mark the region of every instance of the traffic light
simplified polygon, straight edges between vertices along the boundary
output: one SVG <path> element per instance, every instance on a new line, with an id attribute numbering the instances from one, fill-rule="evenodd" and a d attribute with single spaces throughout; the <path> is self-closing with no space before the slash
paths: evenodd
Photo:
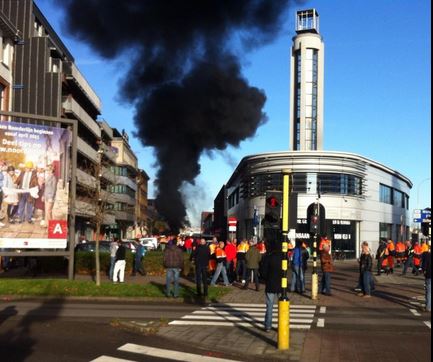
<path id="1" fill-rule="evenodd" d="M 325 220 L 324 215 L 323 216 L 321 212 L 319 216 L 319 208 L 320 206 L 316 204 L 312 204 L 308 209 L 307 214 L 307 222 L 308 228 L 310 233 L 315 234 L 320 234 L 321 225 L 324 225 Z"/>
<path id="2" fill-rule="evenodd" d="M 281 225 L 280 224 L 281 213 L 282 199 L 282 193 L 279 191 L 272 191 L 266 193 L 265 213 L 264 218 L 264 228 L 276 229 L 280 229 Z"/>
<path id="3" fill-rule="evenodd" d="M 314 214 L 311 216 L 310 225 L 310 232 L 313 233 L 318 234 L 319 232 L 319 216 Z"/>

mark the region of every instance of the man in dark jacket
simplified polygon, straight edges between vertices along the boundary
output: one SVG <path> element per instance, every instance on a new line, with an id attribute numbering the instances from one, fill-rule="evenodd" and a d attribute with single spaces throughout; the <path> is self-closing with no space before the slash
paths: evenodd
<path id="1" fill-rule="evenodd" d="M 202 296 L 202 283 L 203 285 L 204 296 L 208 296 L 208 274 L 207 274 L 210 256 L 210 251 L 205 239 L 202 238 L 199 245 L 195 248 L 192 254 L 192 258 L 195 264 L 196 278 L 196 288 L 198 296 Z"/>
<path id="2" fill-rule="evenodd" d="M 163 265 L 166 270 L 166 297 L 171 297 L 171 285 L 174 281 L 174 289 L 173 294 L 174 298 L 178 298 L 179 294 L 179 281 L 180 273 L 183 268 L 184 261 L 183 254 L 182 250 L 175 245 L 173 241 L 169 241 L 167 248 L 164 250 L 163 261 Z"/>
<path id="3" fill-rule="evenodd" d="M 253 273 L 253 278 L 255 285 L 257 291 L 259 291 L 259 281 L 258 272 L 260 261 L 262 256 L 256 246 L 257 246 L 255 242 L 251 240 L 249 243 L 250 247 L 245 256 L 247 272 L 247 276 L 245 286 L 244 284 L 243 289 L 248 289 L 251 272 Z"/>
<path id="4" fill-rule="evenodd" d="M 291 263 L 292 277 L 291 288 L 291 292 L 297 292 L 301 294 L 305 292 L 305 285 L 304 272 L 306 265 L 306 259 L 307 261 L 306 253 L 308 253 L 305 248 L 303 248 L 300 240 L 296 240 L 296 245 L 293 251 Z"/>
<path id="5" fill-rule="evenodd" d="M 282 291 L 281 285 L 282 273 L 282 252 L 278 243 L 274 242 L 269 242 L 268 252 L 262 260 L 260 272 L 265 282 L 266 312 L 264 324 L 267 332 L 272 330 L 273 306 L 275 299 Z"/>

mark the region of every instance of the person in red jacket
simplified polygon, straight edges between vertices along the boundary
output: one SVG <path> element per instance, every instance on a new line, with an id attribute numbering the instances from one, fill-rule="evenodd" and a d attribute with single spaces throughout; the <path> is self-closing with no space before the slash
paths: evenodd
<path id="1" fill-rule="evenodd" d="M 236 258 L 237 250 L 236 239 L 231 240 L 233 241 L 227 241 L 225 248 L 226 258 L 226 266 L 228 278 L 230 283 L 234 282 L 236 278 L 235 272 L 236 268 Z"/>
<path id="2" fill-rule="evenodd" d="M 192 237 L 189 237 L 185 239 L 184 246 L 186 250 L 186 252 L 190 255 L 192 253 L 193 241 Z"/>

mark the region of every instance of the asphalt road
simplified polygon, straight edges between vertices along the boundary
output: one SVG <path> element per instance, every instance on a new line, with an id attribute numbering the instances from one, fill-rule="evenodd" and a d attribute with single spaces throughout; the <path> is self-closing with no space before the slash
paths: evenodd
<path id="1" fill-rule="evenodd" d="M 160 361 L 165 359 L 137 355 L 129 352 L 118 351 L 119 347 L 129 343 L 156 347 L 166 349 L 168 345 L 166 340 L 151 335 L 147 336 L 110 325 L 112 321 L 117 319 L 164 320 L 177 318 L 193 310 L 196 306 L 180 304 L 163 304 L 105 303 L 71 302 L 60 300 L 49 300 L 35 301 L 1 301 L 0 306 L 0 360 L 5 362 L 26 361 L 44 362 L 57 361 L 90 361 L 102 355 L 115 356 L 119 358 L 135 361 Z M 171 341 L 168 348 L 203 354 L 205 351 L 192 349 Z"/>

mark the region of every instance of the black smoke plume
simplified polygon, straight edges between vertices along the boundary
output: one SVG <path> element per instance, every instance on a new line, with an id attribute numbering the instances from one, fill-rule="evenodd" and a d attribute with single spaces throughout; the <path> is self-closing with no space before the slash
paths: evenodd
<path id="1" fill-rule="evenodd" d="M 159 167 L 155 181 L 158 191 L 156 203 L 159 211 L 166 219 L 172 230 L 177 230 L 185 223 L 186 211 L 180 190 L 184 182 L 193 183 L 200 170 L 199 158 L 202 153 L 214 150 L 224 150 L 230 145 L 236 147 L 244 140 L 255 135 L 257 128 L 267 120 L 262 110 L 266 100 L 264 93 L 251 85 L 243 78 L 237 54 L 271 42 L 280 31 L 290 0 L 57 0 L 58 4 L 65 8 L 66 29 L 69 33 L 89 44 L 103 56 L 110 59 L 127 55 L 131 65 L 122 84 L 122 97 L 135 106 L 135 134 L 145 146 L 153 146 Z"/>

